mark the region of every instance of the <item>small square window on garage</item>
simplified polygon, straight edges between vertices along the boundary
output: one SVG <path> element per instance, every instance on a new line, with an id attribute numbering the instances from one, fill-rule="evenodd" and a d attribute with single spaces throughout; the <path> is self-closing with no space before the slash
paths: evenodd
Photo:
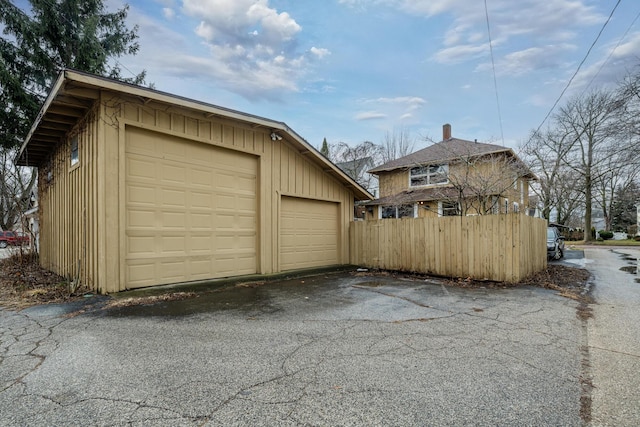
<path id="1" fill-rule="evenodd" d="M 79 153 L 78 140 L 78 136 L 76 135 L 71 138 L 71 143 L 70 162 L 71 166 L 72 166 L 76 165 L 79 161 Z"/>

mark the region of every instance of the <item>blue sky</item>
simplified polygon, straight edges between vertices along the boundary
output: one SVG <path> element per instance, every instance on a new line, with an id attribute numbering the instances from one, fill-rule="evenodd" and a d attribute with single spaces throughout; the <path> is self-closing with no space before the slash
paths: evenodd
<path id="1" fill-rule="evenodd" d="M 406 130 L 417 140 L 416 149 L 426 146 L 425 138 L 440 141 L 443 123 L 451 123 L 453 137 L 504 144 L 516 148 L 543 119 L 570 79 L 614 7 L 617 0 L 486 0 L 487 4 L 501 116 L 498 112 L 484 2 L 479 0 L 151 0 L 130 2 L 129 26 L 138 25 L 140 48 L 138 55 L 120 58 L 124 74 L 147 71 L 147 80 L 160 90 L 282 121 L 317 148 L 325 136 L 329 143 L 345 142 L 352 145 L 366 140 L 379 143 L 389 131 Z M 640 19 L 640 1 L 622 0 L 565 97 L 579 94 L 591 88 L 613 85 L 640 63 Z M 106 1 L 111 10 L 124 4 L 119 0 Z"/>

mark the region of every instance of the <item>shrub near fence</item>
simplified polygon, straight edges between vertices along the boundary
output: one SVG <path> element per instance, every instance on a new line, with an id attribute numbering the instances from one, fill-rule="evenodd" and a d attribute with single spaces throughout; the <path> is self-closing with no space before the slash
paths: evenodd
<path id="1" fill-rule="evenodd" d="M 350 228 L 351 263 L 363 267 L 431 274 L 441 276 L 492 280 L 504 282 L 517 282 L 534 273 L 546 268 L 546 220 L 518 214 L 465 216 L 433 218 L 410 218 L 352 222 Z"/>

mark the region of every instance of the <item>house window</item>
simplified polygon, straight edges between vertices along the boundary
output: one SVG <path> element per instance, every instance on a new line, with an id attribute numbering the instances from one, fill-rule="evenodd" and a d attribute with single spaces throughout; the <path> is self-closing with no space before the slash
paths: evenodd
<path id="1" fill-rule="evenodd" d="M 509 201 L 510 200 L 506 199 L 504 201 L 504 212 L 505 214 L 509 212 Z"/>
<path id="2" fill-rule="evenodd" d="M 408 217 L 413 218 L 415 209 L 413 204 L 401 204 L 403 205 L 386 206 L 382 206 L 381 213 L 381 219 L 398 218 L 403 218 Z"/>
<path id="3" fill-rule="evenodd" d="M 499 214 L 500 212 L 500 204 L 499 197 L 497 196 L 491 196 L 491 213 L 494 214 Z"/>
<path id="4" fill-rule="evenodd" d="M 77 135 L 72 137 L 71 142 L 71 151 L 70 156 L 71 166 L 72 166 L 76 165 L 79 161 L 78 137 Z"/>
<path id="5" fill-rule="evenodd" d="M 413 187 L 448 183 L 448 165 L 445 164 L 441 165 L 433 165 L 413 167 L 410 171 L 410 186 Z"/>
<path id="6" fill-rule="evenodd" d="M 460 206 L 458 202 L 454 202 L 440 201 L 438 207 L 438 212 L 439 216 L 459 216 L 461 213 Z"/>
<path id="7" fill-rule="evenodd" d="M 518 213 L 519 211 L 519 204 L 516 202 L 514 202 L 513 205 L 513 211 L 514 213 Z"/>

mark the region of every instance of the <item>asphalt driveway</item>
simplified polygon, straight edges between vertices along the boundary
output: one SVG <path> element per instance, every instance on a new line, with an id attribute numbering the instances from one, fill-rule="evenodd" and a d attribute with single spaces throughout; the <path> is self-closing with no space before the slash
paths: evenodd
<path id="1" fill-rule="evenodd" d="M 585 323 L 576 316 L 578 303 L 540 288 L 492 289 L 466 289 L 446 287 L 436 282 L 404 281 L 391 278 L 356 277 L 344 273 L 199 294 L 197 298 L 145 306 L 77 311 L 79 306 L 42 306 L 17 312 L 1 311 L 0 424 L 10 426 L 39 425 L 171 426 L 224 425 L 431 425 L 581 425 L 581 381 Z"/>

